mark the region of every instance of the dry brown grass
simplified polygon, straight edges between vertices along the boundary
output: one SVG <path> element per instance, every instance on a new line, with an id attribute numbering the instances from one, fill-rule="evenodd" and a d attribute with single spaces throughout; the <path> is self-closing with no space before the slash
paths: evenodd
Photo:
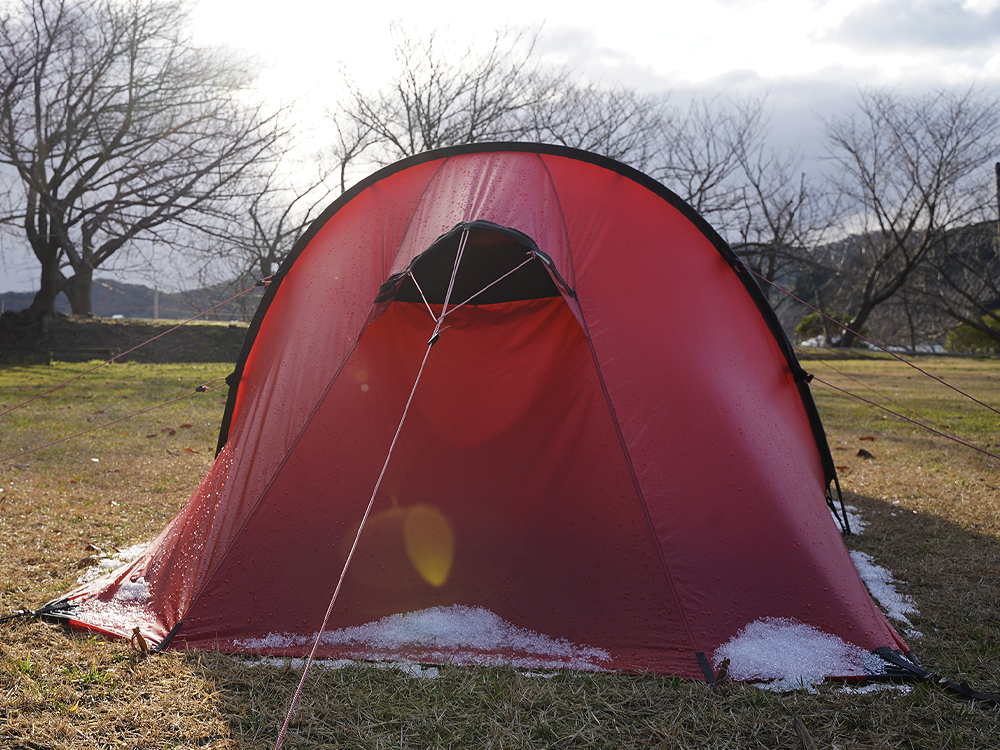
<path id="1" fill-rule="evenodd" d="M 907 694 L 885 691 L 856 696 L 828 683 L 815 696 L 802 692 L 781 695 L 734 683 L 719 689 L 659 676 L 564 673 L 540 677 L 508 669 L 441 668 L 436 679 L 416 679 L 391 669 L 358 664 L 341 670 L 317 669 L 309 679 L 284 747 L 381 748 L 495 747 L 500 748 L 802 748 L 792 720 L 801 719 L 819 748 L 994 748 L 1000 735 L 1000 709 L 955 699 L 925 684 Z M 913 625 L 925 634 L 911 644 L 929 667 L 983 691 L 1000 693 L 1000 607 L 996 595 L 1000 558 L 1000 481 L 994 461 L 891 422 L 816 389 L 849 503 L 858 507 L 870 528 L 847 542 L 893 572 L 921 609 Z M 215 654 L 166 653 L 142 661 L 122 642 L 112 642 L 34 621 L 20 620 L 0 626 L 0 748 L 272 748 L 300 674 L 297 669 Z M 208 465 L 222 403 L 216 393 L 87 439 L 0 464 L 0 615 L 54 598 L 71 588 L 92 545 L 106 550 L 149 539 L 176 513 Z M 40 404 L 17 422 L 3 418 L 0 451 L 90 423 L 86 419 L 173 396 L 175 390 L 226 372 L 227 366 L 197 370 L 150 365 L 115 368 L 109 376 Z M 980 443 L 1000 444 L 1000 420 L 983 416 L 914 374 L 877 360 L 846 360 L 831 364 L 871 383 L 903 403 L 927 406 L 936 421 Z M 1000 362 L 934 359 L 927 363 L 992 402 L 997 402 Z M 12 403 L 45 368 L 0 372 L 0 403 Z M 850 382 L 808 360 L 805 367 L 832 382 Z M 876 455 L 873 461 L 856 457 L 860 446 Z M 130 386 L 126 381 L 139 376 L 152 385 Z"/>

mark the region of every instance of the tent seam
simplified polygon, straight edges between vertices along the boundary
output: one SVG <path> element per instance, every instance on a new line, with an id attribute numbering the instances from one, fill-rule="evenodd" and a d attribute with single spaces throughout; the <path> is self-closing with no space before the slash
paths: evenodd
<path id="1" fill-rule="evenodd" d="M 244 519 L 233 538 L 240 536 L 249 522 L 254 517 L 261 505 L 263 499 L 269 491 L 308 429 L 340 374 L 354 352 L 361 338 L 371 323 L 378 315 L 374 315 L 379 305 L 373 303 L 364 323 L 334 374 L 318 399 L 312 411 L 302 426 L 281 462 L 277 467 L 261 493 L 253 509 Z M 356 192 L 350 191 L 333 204 L 338 208 L 324 219 L 322 223 L 314 222 L 296 244 L 304 243 L 298 248 L 294 248 L 283 264 L 277 275 L 279 283 L 286 276 L 287 272 L 319 231 L 340 208 L 342 199 L 349 194 L 351 196 L 342 204 L 344 205 L 366 189 L 376 186 L 379 181 L 374 181 Z M 426 182 L 399 242 L 392 255 L 391 267 L 405 242 L 416 211 L 423 202 L 431 186 L 449 159 L 444 158 Z M 204 578 L 205 582 L 196 594 L 190 598 L 186 612 L 190 612 L 200 598 L 212 577 L 228 558 L 233 549 L 231 545 Z M 257 325 L 254 337 L 254 341 L 268 309 L 277 293 L 276 283 L 274 292 L 268 301 L 268 306 L 262 315 L 259 311 L 254 321 Z M 245 365 L 254 344 L 250 343 L 246 350 L 246 358 L 241 354 L 241 367 Z M 238 383 L 236 388 L 231 391 L 233 397 L 232 402 L 235 406 L 235 394 L 239 387 Z M 230 425 L 226 423 L 227 439 L 228 443 L 228 430 Z M 303 239 L 308 236 L 308 240 L 303 243 Z M 227 413 L 230 406 L 227 402 Z M 243 373 L 241 368 L 240 381 Z M 220 435 L 220 450 L 222 444 Z"/>
<path id="2" fill-rule="evenodd" d="M 647 503 L 625 443 L 618 418 L 609 394 L 597 354 L 586 320 L 586 316 L 576 290 L 577 283 L 572 248 L 564 211 L 554 179 L 547 163 L 542 153 L 535 153 L 548 178 L 549 186 L 557 206 L 565 243 L 573 293 L 580 310 L 580 321 L 591 355 L 602 391 L 615 429 L 616 435 L 645 518 L 648 530 L 652 539 L 673 599 L 679 609 L 679 617 L 690 640 L 693 651 L 697 653 L 702 652 L 688 621 L 687 612 L 680 599 L 665 555 L 650 518 Z"/>
<path id="3" fill-rule="evenodd" d="M 262 491 L 260 493 L 257 501 L 233 535 L 234 539 L 239 537 L 256 514 L 274 483 L 291 457 L 318 412 L 330 390 L 339 377 L 344 367 L 351 357 L 361 337 L 372 319 L 373 306 L 364 325 L 339 366 L 318 399 L 311 413 L 304 423 Z M 220 557 L 214 566 L 205 573 L 204 582 L 195 595 L 190 598 L 184 614 L 190 613 L 204 592 L 214 575 L 228 558 L 234 549 L 234 545 L 229 545 L 224 555 Z M 181 620 L 186 619 L 182 615 Z"/>
<path id="4" fill-rule="evenodd" d="M 541 153 L 534 154 L 541 164 L 547 176 L 549 187 L 556 203 L 567 251 L 566 256 L 569 267 L 569 274 L 571 281 L 571 286 L 570 290 L 575 298 L 577 281 L 575 274 L 575 268 L 568 229 L 562 203 L 555 185 L 555 181 L 547 163 Z"/>
<path id="5" fill-rule="evenodd" d="M 580 317 L 593 362 L 623 456 L 629 471 L 635 491 L 644 515 L 651 538 L 654 544 L 673 599 L 679 610 L 679 617 L 690 640 L 693 654 L 702 651 L 691 627 L 685 607 L 680 598 L 663 549 L 649 514 L 648 506 L 631 457 L 626 445 L 618 417 L 608 390 L 592 338 L 586 323 L 586 317 L 581 305 Z"/>
<path id="6" fill-rule="evenodd" d="M 681 601 L 661 544 L 653 526 L 644 494 L 639 483 L 630 454 L 627 450 L 618 417 L 610 397 L 592 338 L 588 328 L 583 307 L 576 292 L 577 281 L 570 237 L 561 200 L 548 164 L 541 153 L 535 153 L 547 175 L 550 189 L 556 203 L 566 245 L 573 294 L 580 309 L 580 319 L 603 394 L 613 423 L 620 448 L 624 457 L 652 539 L 673 599 L 679 609 L 679 616 L 690 640 L 693 651 L 697 653 L 701 652 L 688 619 L 687 612 Z"/>

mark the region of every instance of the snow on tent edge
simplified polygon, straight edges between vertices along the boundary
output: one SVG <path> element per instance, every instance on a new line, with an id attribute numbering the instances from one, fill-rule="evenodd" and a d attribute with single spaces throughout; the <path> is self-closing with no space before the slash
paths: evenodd
<path id="1" fill-rule="evenodd" d="M 583 646 L 517 627 L 485 609 L 454 605 L 392 615 L 364 625 L 323 633 L 322 643 L 346 647 L 357 660 L 398 660 L 393 654 L 404 648 L 419 649 L 427 660 L 480 666 L 503 665 L 533 669 L 573 669 L 600 672 L 610 655 L 602 649 Z M 713 661 L 717 669 L 728 657 L 731 679 L 761 682 L 764 688 L 779 691 L 805 689 L 813 693 L 826 676 L 861 677 L 884 674 L 884 661 L 861 648 L 791 618 L 763 618 L 747 625 L 714 652 Z M 867 588 L 891 618 L 908 626 L 910 637 L 920 637 L 907 616 L 918 613 L 912 599 L 896 590 L 894 576 L 864 552 L 854 551 L 849 554 Z M 89 602 L 87 606 L 101 607 L 105 617 L 110 610 L 123 624 L 144 609 L 149 591 L 143 578 L 121 586 L 111 602 Z M 81 584 L 103 575 L 113 576 L 147 547 L 140 543 L 99 561 L 80 578 Z M 257 652 L 302 645 L 316 638 L 273 633 L 265 637 L 240 641 L 240 646 Z M 855 507 L 845 508 L 853 530 L 859 535 L 867 526 Z M 519 652 L 519 656 L 503 656 L 496 653 L 500 648 Z"/>
<path id="2" fill-rule="evenodd" d="M 144 578 L 138 577 L 126 581 L 122 581 L 109 601 L 92 600 L 81 606 L 80 615 L 85 617 L 88 613 L 99 611 L 103 621 L 126 632 L 131 630 L 136 621 L 143 621 L 153 618 L 153 613 L 148 610 L 147 603 L 150 597 L 149 585 Z M 88 583 L 102 577 L 117 578 L 124 568 L 143 553 L 149 543 L 140 543 L 96 559 L 94 564 L 85 570 L 77 580 L 81 584 Z"/>
<path id="3" fill-rule="evenodd" d="M 837 637 L 790 618 L 762 618 L 747 625 L 732 638 L 714 651 L 713 662 L 717 669 L 726 658 L 730 660 L 730 676 L 735 680 L 762 681 L 762 687 L 780 692 L 799 689 L 815 692 L 815 685 L 821 683 L 826 675 L 861 677 L 883 674 L 885 664 L 880 658 Z M 872 557 L 864 552 L 852 551 L 850 556 L 871 595 L 887 611 L 887 616 L 913 628 L 907 616 L 918 612 L 911 598 L 898 592 L 894 585 L 896 581 L 887 569 L 874 564 Z M 861 534 L 867 526 L 853 505 L 845 509 L 854 534 Z M 920 633 L 911 629 L 908 635 L 919 638 Z"/>
<path id="4" fill-rule="evenodd" d="M 114 554 L 96 558 L 94 564 L 86 569 L 76 582 L 82 584 L 87 583 L 107 574 L 112 573 L 136 559 L 148 547 L 148 543 L 140 543 L 121 550 L 117 550 Z"/>
<path id="5" fill-rule="evenodd" d="M 714 663 L 717 669 L 726 658 L 730 660 L 729 673 L 732 679 L 739 681 L 763 681 L 766 688 L 780 692 L 802 689 L 816 693 L 815 685 L 822 683 L 827 676 L 848 677 L 866 677 L 884 673 L 884 661 L 866 650 L 816 628 L 789 618 L 762 618 L 747 625 L 732 639 L 715 650 Z"/>
<path id="6" fill-rule="evenodd" d="M 899 592 L 895 587 L 896 580 L 889 570 L 874 563 L 873 559 L 869 554 L 859 551 L 850 551 L 850 556 L 863 582 L 873 597 L 884 609 L 888 617 L 901 623 L 907 628 L 906 633 L 909 639 L 922 637 L 922 633 L 914 629 L 908 615 L 919 613 L 912 598 Z"/>

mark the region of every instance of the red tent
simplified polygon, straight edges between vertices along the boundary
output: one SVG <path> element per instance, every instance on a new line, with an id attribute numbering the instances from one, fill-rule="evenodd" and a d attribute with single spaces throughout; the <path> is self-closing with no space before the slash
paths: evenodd
<path id="1" fill-rule="evenodd" d="M 724 241 L 686 204 L 654 180 L 611 160 L 570 149 L 522 143 L 444 149 L 405 160 L 377 173 L 341 197 L 312 225 L 268 288 L 233 376 L 217 459 L 187 506 L 132 564 L 69 594 L 74 625 L 125 636 L 137 625 L 148 639 L 172 647 L 300 655 L 311 647 L 370 498 L 376 499 L 318 651 L 319 656 L 528 663 L 711 676 L 712 654 L 747 625 L 768 618 L 787 618 L 864 649 L 907 648 L 871 600 L 850 559 L 825 501 L 835 471 L 804 374 L 763 295 Z M 463 622 L 477 633 L 463 641 Z"/>

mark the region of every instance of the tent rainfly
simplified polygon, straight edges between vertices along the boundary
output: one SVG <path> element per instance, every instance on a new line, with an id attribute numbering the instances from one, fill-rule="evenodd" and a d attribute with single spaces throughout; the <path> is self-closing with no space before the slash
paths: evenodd
<path id="1" fill-rule="evenodd" d="M 649 177 L 612 160 L 572 149 L 534 144 L 490 144 L 436 150 L 385 168 L 344 194 L 302 236 L 263 297 L 233 376 L 215 463 L 185 508 L 133 562 L 67 594 L 67 615 L 74 626 L 128 638 L 135 628 L 160 647 L 301 656 L 312 646 L 369 502 L 375 499 L 317 652 L 318 656 L 660 672 L 711 680 L 727 644 L 756 624 L 790 623 L 861 652 L 907 649 L 860 581 L 827 505 L 835 470 L 804 372 L 752 276 L 716 232 L 683 201 Z M 863 676 L 866 668 L 835 663 L 825 676 Z"/>

